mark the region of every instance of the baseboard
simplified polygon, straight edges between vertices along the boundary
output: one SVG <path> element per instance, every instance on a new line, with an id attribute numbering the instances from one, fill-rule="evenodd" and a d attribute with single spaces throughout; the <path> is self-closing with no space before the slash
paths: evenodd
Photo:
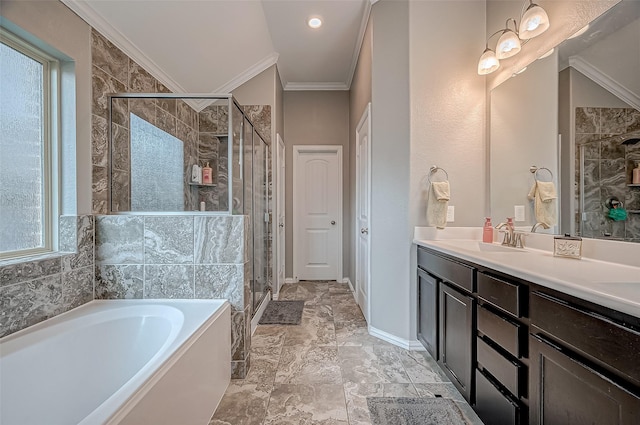
<path id="1" fill-rule="evenodd" d="M 368 329 L 369 334 L 399 347 L 407 350 L 414 351 L 427 351 L 418 340 L 409 340 L 401 338 L 384 331 L 378 329 L 370 325 L 369 324 Z"/>
<path id="2" fill-rule="evenodd" d="M 251 320 L 251 334 L 252 336 L 257 328 L 258 323 L 261 318 L 263 313 L 270 301 L 270 294 L 267 294 L 264 298 L 257 311 L 253 318 Z"/>
<path id="3" fill-rule="evenodd" d="M 285 278 L 284 282 L 285 284 L 298 283 L 298 279 L 292 278 Z"/>
<path id="4" fill-rule="evenodd" d="M 349 278 L 348 277 L 344 277 L 341 281 L 340 283 L 346 283 L 348 284 L 350 289 L 352 293 L 355 293 L 355 290 Z"/>

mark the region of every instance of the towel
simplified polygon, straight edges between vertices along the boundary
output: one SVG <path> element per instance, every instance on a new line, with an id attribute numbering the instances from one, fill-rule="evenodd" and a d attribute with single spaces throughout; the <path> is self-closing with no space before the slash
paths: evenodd
<path id="1" fill-rule="evenodd" d="M 544 182 L 536 181 L 532 187 L 528 195 L 529 199 L 534 201 L 534 209 L 536 220 L 537 222 L 545 224 L 550 227 L 557 224 L 557 192 L 553 182 Z"/>
<path id="2" fill-rule="evenodd" d="M 450 198 L 450 188 L 448 180 L 443 182 L 432 182 L 427 193 L 427 225 L 442 229 L 446 228 L 446 221 L 448 206 L 448 202 Z"/>

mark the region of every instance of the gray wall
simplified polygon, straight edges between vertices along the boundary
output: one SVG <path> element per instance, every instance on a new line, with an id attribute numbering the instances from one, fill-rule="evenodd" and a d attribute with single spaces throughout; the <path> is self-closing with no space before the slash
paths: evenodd
<path id="1" fill-rule="evenodd" d="M 367 105 L 371 101 L 372 81 L 372 20 L 369 18 L 365 32 L 351 86 L 350 95 L 349 124 L 349 188 L 351 194 L 350 205 L 352 213 L 350 216 L 350 227 L 355 230 L 356 198 L 356 128 L 362 116 Z M 344 269 L 345 276 L 349 277 L 350 281 L 355 285 L 356 271 L 356 245 L 357 235 L 353 233 L 347 236 L 350 241 L 350 267 Z"/>
<path id="2" fill-rule="evenodd" d="M 62 193 L 65 202 L 63 214 L 85 214 L 91 212 L 92 187 L 91 182 L 91 48 L 90 40 L 91 27 L 61 3 L 57 1 L 24 1 L 2 0 L 1 12 L 2 17 L 68 56 L 75 62 L 75 87 L 71 90 L 75 92 L 75 129 L 62 129 L 65 153 L 75 151 L 75 161 L 68 160 L 68 156 L 63 158 L 63 173 L 62 177 L 65 187 L 74 187 L 75 193 Z M 75 138 L 70 145 L 64 138 Z M 72 163 L 72 168 L 67 167 L 68 162 Z"/>
<path id="3" fill-rule="evenodd" d="M 349 175 L 349 91 L 286 91 L 284 95 L 284 127 L 286 150 L 286 228 L 286 277 L 293 277 L 293 145 L 343 145 L 343 273 L 350 269 L 350 240 L 351 230 L 350 221 L 351 213 L 350 188 L 348 183 Z"/>
<path id="4" fill-rule="evenodd" d="M 370 286 L 371 326 L 405 340 L 409 339 L 409 304 L 411 297 L 409 290 L 409 260 L 411 240 L 408 222 L 410 177 L 409 169 L 410 159 L 410 113 L 409 58 L 409 3 L 405 1 L 381 1 L 373 5 L 371 18 L 373 27 L 372 72 L 372 115 L 371 160 L 372 182 L 370 226 L 371 254 L 371 275 Z"/>

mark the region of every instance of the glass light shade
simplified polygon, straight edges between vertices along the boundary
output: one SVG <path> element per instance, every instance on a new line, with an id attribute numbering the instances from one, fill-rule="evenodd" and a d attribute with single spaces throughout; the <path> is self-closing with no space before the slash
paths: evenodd
<path id="1" fill-rule="evenodd" d="M 513 56 L 517 54 L 521 49 L 521 45 L 520 40 L 514 31 L 506 29 L 501 36 L 498 41 L 496 49 L 496 55 L 498 59 L 505 59 Z"/>
<path id="2" fill-rule="evenodd" d="M 500 65 L 497 57 L 494 51 L 488 48 L 486 48 L 479 61 L 478 66 L 478 75 L 486 75 L 491 73 L 498 69 Z"/>
<path id="3" fill-rule="evenodd" d="M 525 40 L 538 36 L 547 30 L 550 24 L 548 16 L 544 9 L 542 7 L 532 3 L 527 9 L 523 15 L 521 20 L 519 34 L 520 39 Z"/>

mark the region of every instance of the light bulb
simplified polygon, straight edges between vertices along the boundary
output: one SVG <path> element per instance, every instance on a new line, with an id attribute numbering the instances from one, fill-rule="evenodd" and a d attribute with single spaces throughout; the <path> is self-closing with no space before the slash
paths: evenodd
<path id="1" fill-rule="evenodd" d="M 529 39 L 538 36 L 547 30 L 550 24 L 548 16 L 544 9 L 541 6 L 531 3 L 523 15 L 521 20 L 519 38 L 523 40 Z"/>
<path id="2" fill-rule="evenodd" d="M 308 26 L 314 29 L 315 29 L 319 28 L 322 24 L 322 22 L 320 18 L 315 17 L 308 19 Z"/>
<path id="3" fill-rule="evenodd" d="M 500 65 L 497 57 L 494 51 L 488 48 L 486 48 L 481 57 L 478 64 L 478 71 L 477 71 L 479 75 L 486 75 L 491 73 L 498 69 Z"/>
<path id="4" fill-rule="evenodd" d="M 498 41 L 496 51 L 496 55 L 498 59 L 505 59 L 513 56 L 517 54 L 521 49 L 521 44 L 519 39 L 515 32 L 509 29 L 506 29 L 501 36 Z"/>

